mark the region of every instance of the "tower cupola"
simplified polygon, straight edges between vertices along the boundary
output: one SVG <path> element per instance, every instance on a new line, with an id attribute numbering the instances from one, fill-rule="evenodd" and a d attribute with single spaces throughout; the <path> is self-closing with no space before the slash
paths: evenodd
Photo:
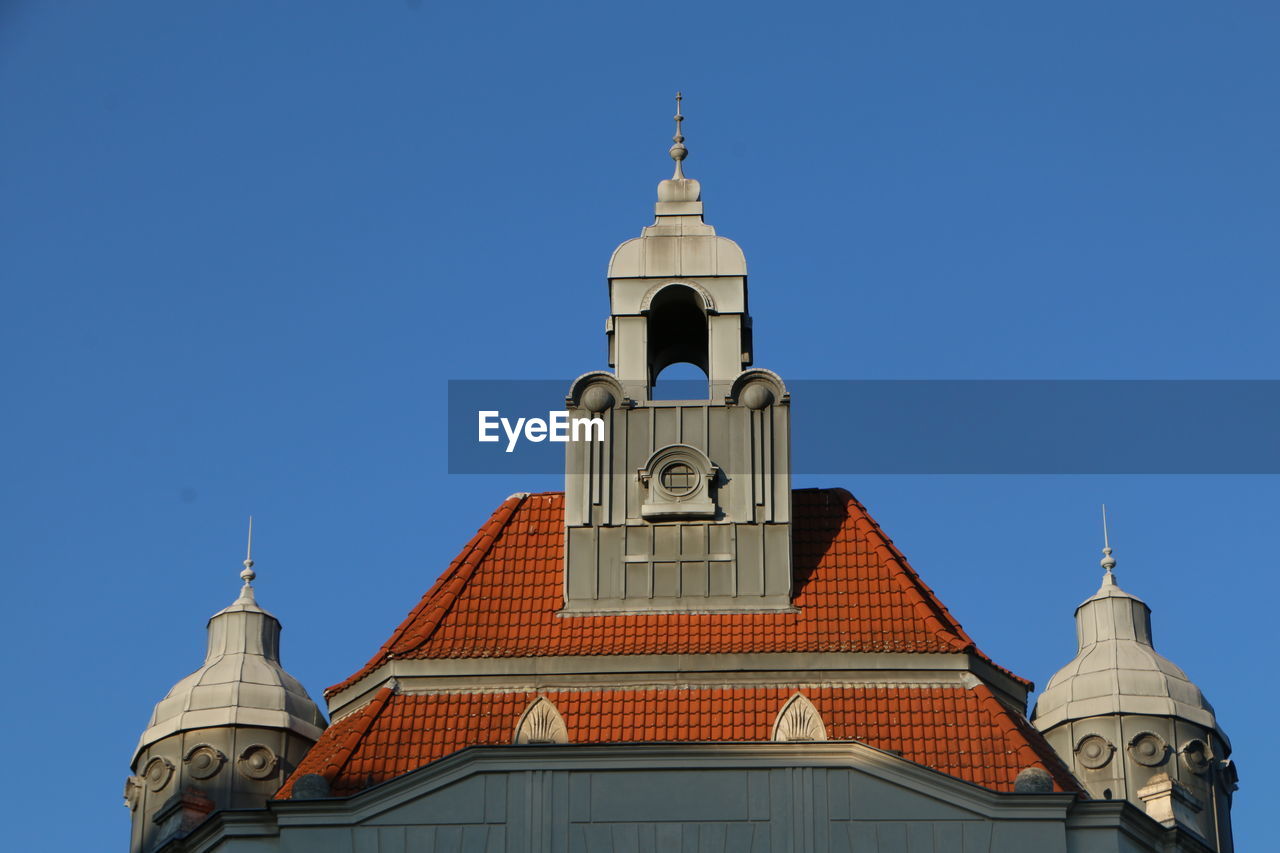
<path id="1" fill-rule="evenodd" d="M 700 182 L 686 176 L 681 96 L 677 94 L 676 133 L 668 153 L 675 162 L 674 174 L 658 184 L 654 223 L 616 249 L 607 268 L 610 314 L 606 323 L 609 370 L 583 374 L 572 385 L 566 400 L 570 418 L 600 419 L 604 440 L 566 443 L 565 614 L 673 611 L 729 612 L 791 609 L 790 397 L 779 375 L 754 368 L 745 258 L 739 246 L 704 221 Z M 691 364 L 706 375 L 707 384 L 684 400 L 658 399 L 654 392 L 660 373 L 677 363 Z"/>
<path id="2" fill-rule="evenodd" d="M 281 667 L 279 651 L 280 622 L 255 601 L 251 520 L 248 551 L 241 574 L 243 585 L 237 599 L 209 619 L 206 657 L 200 669 L 178 682 L 156 706 L 134 753 L 131 776 L 126 780 L 125 801 L 133 813 L 131 853 L 148 853 L 175 836 L 186 833 L 215 809 L 262 808 L 325 729 L 325 719 L 302 685 Z"/>

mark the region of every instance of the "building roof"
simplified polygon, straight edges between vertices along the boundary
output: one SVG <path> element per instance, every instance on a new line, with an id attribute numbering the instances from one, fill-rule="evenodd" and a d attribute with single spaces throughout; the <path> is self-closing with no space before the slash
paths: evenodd
<path id="1" fill-rule="evenodd" d="M 500 506 L 368 663 L 350 678 L 325 690 L 327 698 L 355 684 L 391 659 L 492 658 L 576 655 L 645 655 L 790 652 L 865 652 L 972 653 L 990 663 L 858 501 L 844 489 L 806 489 L 793 491 L 793 611 L 714 614 L 684 613 L 558 616 L 563 604 L 563 493 L 513 495 Z M 1030 690 L 1029 681 L 1011 676 Z"/>
<path id="2" fill-rule="evenodd" d="M 762 654 L 780 652 L 970 654 L 990 663 L 858 502 L 842 489 L 808 489 L 793 492 L 794 612 L 617 614 L 563 616 L 563 494 L 512 495 L 488 520 L 369 662 L 349 679 L 326 690 L 331 697 L 374 675 L 364 684 L 377 686 L 390 661 L 567 656 Z M 850 684 L 807 680 L 799 672 L 786 683 L 658 688 L 643 685 L 567 686 L 538 691 L 510 687 L 403 690 L 394 682 L 365 694 L 362 705 L 336 719 L 278 795 L 289 797 L 293 779 L 312 772 L 327 777 L 336 796 L 353 793 L 468 747 L 512 743 L 521 716 L 534 698 L 546 696 L 563 716 L 570 743 L 768 742 L 778 710 L 799 689 L 822 715 L 830 739 L 860 741 L 978 785 L 1010 791 L 1019 770 L 1036 765 L 1050 771 L 1059 789 L 1077 791 L 1078 785 L 1039 734 L 979 679 L 941 684 Z"/>
<path id="3" fill-rule="evenodd" d="M 472 745 L 511 745 L 521 713 L 541 694 L 554 703 L 564 719 L 570 744 L 636 743 L 768 742 L 776 715 L 795 691 L 793 687 L 773 687 L 568 690 L 473 693 L 403 694 L 384 686 L 366 706 L 334 723 L 276 796 L 289 798 L 294 780 L 304 774 L 317 773 L 328 779 L 334 796 L 346 796 L 401 775 Z M 984 683 L 971 687 L 809 686 L 802 689 L 824 720 L 829 739 L 857 741 L 901 755 L 905 759 L 990 789 L 1011 791 L 1019 771 L 1032 765 L 1048 770 L 1059 790 L 1078 791 L 1078 785 L 1051 749 L 1020 715 L 1004 706 Z"/>

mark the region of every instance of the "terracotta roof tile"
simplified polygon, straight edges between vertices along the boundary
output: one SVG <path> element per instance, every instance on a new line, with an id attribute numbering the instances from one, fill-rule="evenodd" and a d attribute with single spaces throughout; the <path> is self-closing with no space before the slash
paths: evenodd
<path id="1" fill-rule="evenodd" d="M 465 547 L 373 658 L 358 673 L 325 691 L 328 697 L 361 679 L 390 658 L 521 657 L 559 655 L 628 655 L 772 652 L 981 652 L 858 502 L 844 489 L 794 491 L 793 496 L 794 602 L 798 612 L 709 615 L 692 613 L 561 617 L 563 578 L 563 493 L 517 495 L 505 501 Z"/>
<path id="2" fill-rule="evenodd" d="M 326 692 L 328 696 L 356 682 L 391 658 L 532 657 L 554 655 L 632 655 L 783 652 L 981 652 L 853 496 L 839 489 L 793 492 L 794 612 L 743 614 L 650 614 L 561 617 L 563 494 L 514 495 L 499 507 L 365 667 Z M 1017 772 L 1028 765 L 1046 767 L 1061 790 L 1079 789 L 1052 750 L 1021 715 L 1006 708 L 984 683 L 973 687 L 824 686 L 804 689 L 825 720 L 831 739 L 861 741 L 979 785 L 1009 791 Z M 335 795 L 352 793 L 473 745 L 511 743 L 519 717 L 536 694 L 524 692 L 399 695 L 384 687 L 361 709 L 333 723 L 277 796 L 287 797 L 297 776 L 315 772 L 330 778 Z M 795 688 L 773 687 L 560 690 L 544 693 L 561 711 L 574 743 L 761 741 L 769 739 L 775 716 Z"/>
<path id="3" fill-rule="evenodd" d="M 553 702 L 564 718 L 571 743 L 768 741 L 776 715 L 795 691 L 794 686 L 716 688 L 576 690 L 534 692 L 396 695 L 385 687 L 367 706 L 332 725 L 277 796 L 288 798 L 294 779 L 305 773 L 320 773 L 330 781 L 334 795 L 348 795 L 403 774 L 469 746 L 512 744 L 519 717 L 539 694 Z M 1059 760 L 1020 716 L 1003 706 L 984 684 L 968 689 L 956 686 L 813 687 L 802 690 L 821 714 L 832 741 L 859 741 L 944 773 L 996 790 L 1011 791 L 1018 771 L 1031 765 L 1048 769 L 1058 790 L 1079 791 L 1077 784 Z"/>

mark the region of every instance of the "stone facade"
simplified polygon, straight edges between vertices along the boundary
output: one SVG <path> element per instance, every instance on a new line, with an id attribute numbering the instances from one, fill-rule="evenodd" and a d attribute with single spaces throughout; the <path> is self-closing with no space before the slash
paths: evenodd
<path id="1" fill-rule="evenodd" d="M 856 743 L 697 746 L 587 746 L 490 747 L 468 750 L 351 798 L 280 801 L 256 812 L 222 812 L 170 849 L 168 853 L 381 853 L 570 851 L 577 853 L 695 850 L 699 853 L 775 853 L 881 851 L 900 853 L 1117 853 L 1205 853 L 1208 849 L 1188 834 L 1164 828 L 1127 802 L 1083 800 L 1070 793 L 994 793 Z"/>

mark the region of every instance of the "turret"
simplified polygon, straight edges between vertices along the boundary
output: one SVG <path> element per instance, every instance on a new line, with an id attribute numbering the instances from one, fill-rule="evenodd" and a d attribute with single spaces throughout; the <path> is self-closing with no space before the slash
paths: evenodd
<path id="1" fill-rule="evenodd" d="M 279 657 L 280 622 L 255 601 L 251 520 L 249 550 L 241 574 L 243 585 L 238 599 L 209 619 L 207 652 L 203 666 L 179 682 L 158 703 L 133 755 L 132 774 L 125 782 L 125 803 L 133 812 L 131 853 L 148 853 L 174 837 L 184 835 L 215 810 L 263 808 L 319 736 L 327 723 L 303 686 L 282 668 Z"/>
<path id="2" fill-rule="evenodd" d="M 790 400 L 783 379 L 768 370 L 752 369 L 751 321 L 748 312 L 746 261 L 740 248 L 704 221 L 700 182 L 684 176 L 685 148 L 678 94 L 672 177 L 658 183 L 654 222 L 615 250 L 608 266 L 610 316 L 606 323 L 610 371 L 588 372 L 573 382 L 566 400 L 570 419 L 600 419 L 603 440 L 567 443 L 565 525 L 565 614 L 686 611 L 695 612 L 787 611 L 791 608 Z M 683 400 L 654 399 L 661 371 L 675 363 L 692 364 L 706 374 L 707 384 Z"/>
<path id="3" fill-rule="evenodd" d="M 1184 672 L 1154 650 L 1149 606 L 1118 586 L 1113 570 L 1117 563 L 1106 538 L 1104 521 L 1104 576 L 1100 589 L 1075 611 L 1078 651 L 1074 659 L 1054 675 L 1038 700 L 1031 719 L 1094 799 L 1127 799 L 1164 825 L 1189 831 L 1220 853 L 1233 850 L 1229 810 L 1237 779 L 1229 740 L 1216 721 L 1214 710 Z"/>

